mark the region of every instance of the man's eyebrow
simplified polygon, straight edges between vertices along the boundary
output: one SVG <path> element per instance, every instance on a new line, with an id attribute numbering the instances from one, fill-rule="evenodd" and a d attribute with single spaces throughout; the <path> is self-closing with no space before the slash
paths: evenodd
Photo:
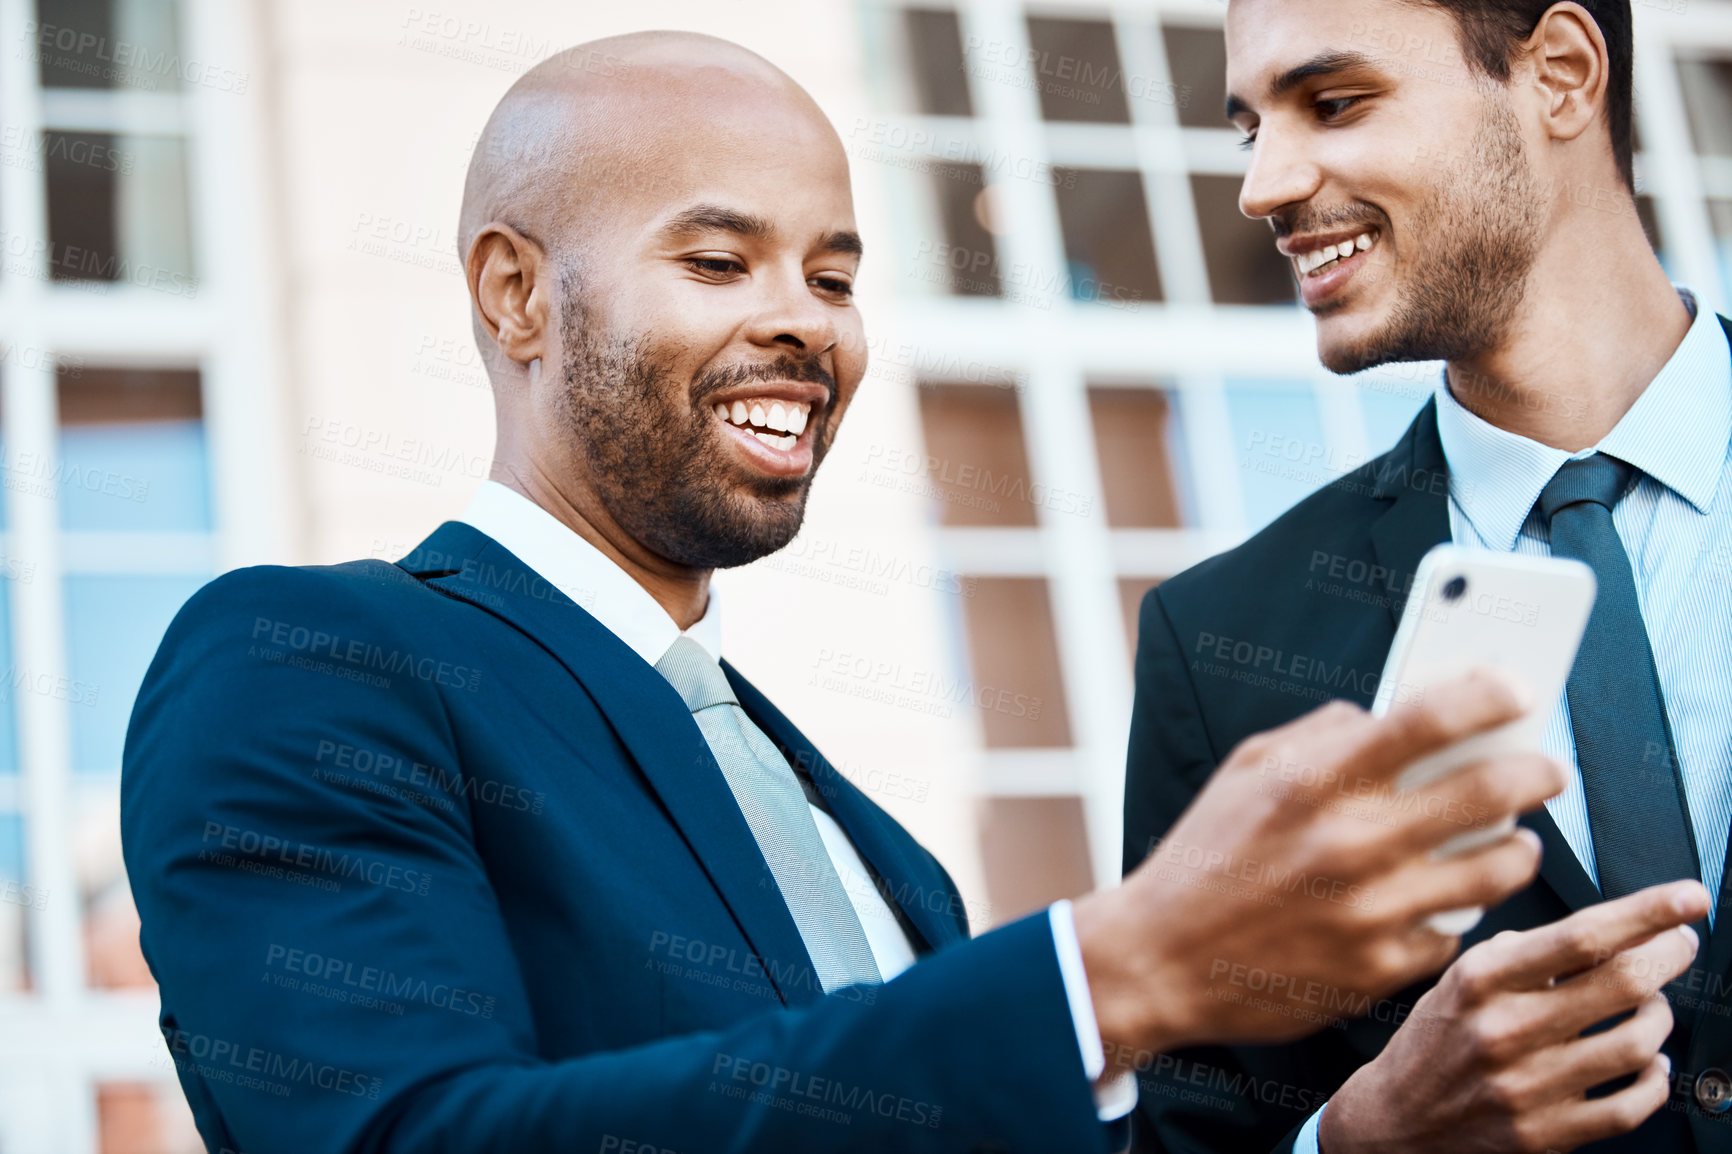
<path id="1" fill-rule="evenodd" d="M 684 210 L 670 218 L 660 231 L 665 235 L 674 236 L 716 231 L 732 233 L 751 239 L 770 240 L 775 232 L 773 224 L 766 218 L 718 205 L 700 204 Z"/>
<path id="2" fill-rule="evenodd" d="M 821 237 L 816 247 L 818 251 L 862 257 L 864 251 L 861 237 L 855 232 L 848 230 L 835 230 Z"/>
<path id="3" fill-rule="evenodd" d="M 1267 95 L 1270 100 L 1277 100 L 1308 80 L 1356 68 L 1376 66 L 1373 58 L 1358 51 L 1335 51 L 1320 54 L 1286 71 L 1274 79 L 1269 86 Z M 1229 121 L 1252 110 L 1248 103 L 1236 95 L 1229 95 L 1226 104 L 1226 115 Z"/>
<path id="4" fill-rule="evenodd" d="M 681 236 L 717 231 L 735 234 L 749 239 L 765 241 L 774 239 L 776 232 L 774 224 L 767 218 L 717 205 L 701 204 L 682 211 L 669 219 L 660 230 L 666 236 Z M 815 248 L 820 251 L 859 256 L 863 254 L 863 242 L 858 234 L 849 230 L 834 230 L 821 236 Z"/>

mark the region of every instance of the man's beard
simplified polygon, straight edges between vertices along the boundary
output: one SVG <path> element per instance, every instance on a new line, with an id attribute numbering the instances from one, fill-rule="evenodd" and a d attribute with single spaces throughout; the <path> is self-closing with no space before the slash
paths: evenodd
<path id="1" fill-rule="evenodd" d="M 1502 344 L 1521 304 L 1540 247 L 1543 212 L 1540 193 L 1522 148 L 1519 126 L 1506 101 L 1494 97 L 1473 140 L 1464 169 L 1441 174 L 1428 201 L 1411 219 L 1410 234 L 1416 239 L 1421 229 L 1436 240 L 1430 248 L 1421 249 L 1386 325 L 1354 345 L 1323 350 L 1321 361 L 1333 372 L 1346 375 L 1389 362 L 1468 359 Z M 1294 221 L 1311 232 L 1314 222 Z"/>
<path id="2" fill-rule="evenodd" d="M 747 564 L 786 546 L 800 530 L 811 479 L 827 447 L 824 426 L 813 432 L 813 468 L 803 477 L 777 478 L 748 473 L 730 461 L 706 396 L 754 380 L 819 381 L 835 392 L 833 377 L 815 360 L 784 357 L 773 363 L 718 369 L 701 374 L 688 389 L 654 359 L 643 336 L 619 337 L 591 331 L 573 278 L 563 278 L 562 339 L 569 356 L 558 416 L 588 465 L 590 482 L 607 513 L 635 540 L 670 562 L 704 570 Z"/>

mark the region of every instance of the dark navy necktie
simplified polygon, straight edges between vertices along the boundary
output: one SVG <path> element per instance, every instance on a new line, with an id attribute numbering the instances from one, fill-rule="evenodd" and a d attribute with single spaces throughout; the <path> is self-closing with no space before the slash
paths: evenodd
<path id="1" fill-rule="evenodd" d="M 1538 506 L 1549 523 L 1553 555 L 1578 559 L 1590 565 L 1598 581 L 1598 596 L 1566 688 L 1601 892 L 1608 901 L 1661 882 L 1700 878 L 1699 860 L 1651 649 L 1629 560 L 1613 523 L 1612 510 L 1629 485 L 1634 467 L 1599 453 L 1565 463 L 1541 493 Z"/>

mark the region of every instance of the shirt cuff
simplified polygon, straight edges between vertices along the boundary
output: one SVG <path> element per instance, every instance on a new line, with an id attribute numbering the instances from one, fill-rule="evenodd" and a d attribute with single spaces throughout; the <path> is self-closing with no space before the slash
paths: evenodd
<path id="1" fill-rule="evenodd" d="M 1131 1113 L 1138 1101 L 1138 1085 L 1135 1069 L 1125 1069 L 1104 1083 L 1098 1083 L 1106 1068 L 1106 1059 L 1079 943 L 1075 931 L 1071 902 L 1062 899 L 1048 908 L 1057 958 L 1076 1034 L 1085 1074 L 1092 1083 L 1098 1118 L 1104 1122 L 1114 1121 Z M 1316 1154 L 1314 1142 L 1309 1154 Z"/>
<path id="2" fill-rule="evenodd" d="M 1308 1119 L 1297 1135 L 1293 1147 L 1293 1154 L 1320 1154 L 1318 1139 L 1318 1132 L 1325 1105 Z"/>

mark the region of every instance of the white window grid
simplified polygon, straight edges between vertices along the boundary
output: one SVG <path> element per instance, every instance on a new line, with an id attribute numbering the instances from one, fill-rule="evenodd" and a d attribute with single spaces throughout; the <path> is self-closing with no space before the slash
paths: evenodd
<path id="1" fill-rule="evenodd" d="M 989 750 L 982 790 L 992 796 L 1080 796 L 1097 885 L 1120 877 L 1125 742 L 1133 693 L 1118 583 L 1120 578 L 1163 579 L 1243 540 L 1249 531 L 1226 389 L 1228 380 L 1288 383 L 1315 396 L 1330 460 L 1343 470 L 1388 446 L 1369 444 L 1358 384 L 1326 373 L 1316 362 L 1314 322 L 1301 308 L 1213 304 L 1189 179 L 1192 174 L 1244 175 L 1248 160 L 1233 129 L 1181 128 L 1176 101 L 1128 98 L 1131 126 L 1045 121 L 1035 80 L 1022 84 L 969 81 L 972 118 L 886 113 L 893 130 L 967 139 L 982 155 L 1015 157 L 1038 173 L 1044 165 L 1137 170 L 1142 176 L 1165 301 L 1117 309 L 1060 296 L 1043 309 L 1016 300 L 955 297 L 899 279 L 895 307 L 882 322 L 912 346 L 1016 371 L 1032 486 L 1069 490 L 1090 499 L 1096 515 L 1084 518 L 1042 507 L 1033 529 L 944 527 L 937 530 L 946 568 L 974 575 L 1047 579 L 1074 748 L 1064 750 Z M 1677 53 L 1732 53 L 1732 2 L 1637 0 L 1635 11 L 1635 79 L 1644 152 L 1637 159 L 1638 189 L 1652 196 L 1672 274 L 1724 312 L 1723 281 L 1705 195 L 1732 196 L 1732 162 L 1696 158 L 1674 61 Z M 962 42 L 999 46 L 994 62 L 1027 58 L 1029 15 L 1111 21 L 1123 71 L 1156 91 L 1171 82 L 1162 25 L 1221 27 L 1225 6 L 1213 0 L 1132 0 L 1106 4 L 1084 0 L 863 0 L 881 109 L 917 107 L 902 51 L 901 8 L 950 8 L 958 13 Z M 1153 384 L 1178 396 L 1195 526 L 1177 529 L 1112 529 L 1106 523 L 1087 390 L 1092 384 Z M 1011 224 L 995 237 L 1000 267 L 1063 269 L 1065 256 L 1053 190 L 1037 180 L 992 178 L 995 204 Z M 899 254 L 943 233 L 928 197 L 890 196 Z M 1426 386 L 1433 368 L 1401 366 L 1410 393 Z"/>
<path id="2" fill-rule="evenodd" d="M 20 670 L 67 670 L 62 578 L 97 573 L 202 575 L 296 555 L 300 534 L 291 485 L 271 221 L 274 208 L 266 148 L 276 136 L 266 118 L 257 6 L 218 0 L 180 0 L 180 52 L 188 68 L 216 63 L 246 77 L 252 96 L 189 83 L 176 92 L 41 88 L 31 30 L 38 26 L 34 0 L 0 0 L 0 100 L 9 128 L 31 143 L 45 130 L 176 134 L 185 138 L 198 291 L 174 297 L 127 284 L 70 287 L 50 281 L 45 176 L 35 164 L 0 165 L 0 348 L 30 351 L 0 363 L 0 400 L 6 454 L 55 461 L 58 441 L 55 365 L 196 367 L 200 371 L 213 523 L 211 533 L 62 532 L 58 502 L 7 486 L 5 551 L 34 565 L 32 579 L 10 585 L 11 659 Z M 116 807 L 119 766 L 104 774 L 72 774 L 70 705 L 48 694 L 15 694 L 19 775 L 0 782 L 0 812 L 22 815 L 26 882 L 46 898 L 27 912 L 29 992 L 0 994 L 0 1149 L 9 1154 L 97 1150 L 96 1086 L 106 1082 L 150 1083 L 178 1096 L 175 1074 L 156 1024 L 155 991 L 90 989 L 82 937 L 84 911 L 73 849 L 80 817 Z"/>

